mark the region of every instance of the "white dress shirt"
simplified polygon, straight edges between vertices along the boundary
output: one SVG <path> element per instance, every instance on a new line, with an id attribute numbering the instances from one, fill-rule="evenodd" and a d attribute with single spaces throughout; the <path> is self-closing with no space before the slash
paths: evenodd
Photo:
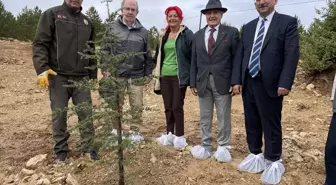
<path id="1" fill-rule="evenodd" d="M 130 25 L 126 24 L 127 23 L 123 20 L 125 19 L 122 19 L 123 23 L 123 24 L 127 26 L 129 30 L 135 27 L 136 22 L 134 22 L 134 23 Z"/>
<path id="2" fill-rule="evenodd" d="M 212 27 L 208 26 L 207 27 L 205 31 L 205 41 L 206 51 L 208 51 L 208 40 L 210 36 L 211 30 L 210 32 L 211 28 Z M 213 37 L 215 41 L 216 42 L 218 34 L 220 24 L 219 24 L 213 28 L 215 29 L 215 30 L 213 34 Z"/>
<path id="3" fill-rule="evenodd" d="M 266 36 L 270 25 L 275 12 L 275 9 L 271 14 L 264 18 L 260 16 L 259 17 L 259 18 L 256 29 L 254 38 L 253 43 L 251 54 L 249 62 L 251 62 L 251 58 L 253 53 L 253 48 L 255 40 L 257 39 L 258 33 L 262 23 L 262 20 L 266 19 L 266 20 L 264 24 L 265 28 L 263 37 L 263 41 L 261 42 L 264 42 L 264 40 Z M 259 67 L 261 67 L 260 64 L 260 58 L 259 61 Z M 261 44 L 263 45 L 263 43 Z"/>
<path id="4" fill-rule="evenodd" d="M 332 102 L 334 99 L 336 88 L 336 74 L 335 72 L 335 77 L 334 78 L 332 92 L 331 97 Z M 335 101 L 336 101 L 336 100 L 335 99 Z"/>

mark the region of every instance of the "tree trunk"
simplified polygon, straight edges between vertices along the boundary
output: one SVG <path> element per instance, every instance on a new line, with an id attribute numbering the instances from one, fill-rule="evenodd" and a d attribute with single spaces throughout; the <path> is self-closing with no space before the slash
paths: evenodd
<path id="1" fill-rule="evenodd" d="M 116 104 L 118 114 L 117 117 L 117 121 L 116 119 L 118 126 L 117 132 L 118 134 L 118 153 L 119 171 L 119 185 L 125 185 L 124 174 L 124 159 L 123 150 L 122 141 L 123 143 L 122 136 L 122 132 L 121 127 L 122 129 L 121 123 L 122 123 L 121 119 L 122 113 L 122 106 L 121 108 L 119 93 L 116 93 L 116 98 L 117 106 Z"/>

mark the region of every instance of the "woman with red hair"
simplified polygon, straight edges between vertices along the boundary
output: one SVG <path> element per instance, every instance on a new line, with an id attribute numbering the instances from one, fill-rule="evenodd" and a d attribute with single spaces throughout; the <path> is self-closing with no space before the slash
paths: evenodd
<path id="1" fill-rule="evenodd" d="M 184 149 L 187 145 L 186 139 L 184 137 L 184 111 L 183 109 L 186 90 L 189 85 L 190 79 L 191 53 L 193 36 L 193 32 L 185 26 L 181 24 L 183 19 L 182 10 L 176 6 L 171 6 L 166 9 L 165 14 L 168 25 L 161 34 L 160 43 L 157 49 L 155 57 L 156 59 L 156 63 L 155 74 L 158 78 L 155 83 L 155 87 L 154 92 L 158 94 L 162 94 L 165 109 L 166 125 L 167 125 L 166 134 L 159 138 L 159 142 L 163 145 L 172 145 L 178 149 Z"/>

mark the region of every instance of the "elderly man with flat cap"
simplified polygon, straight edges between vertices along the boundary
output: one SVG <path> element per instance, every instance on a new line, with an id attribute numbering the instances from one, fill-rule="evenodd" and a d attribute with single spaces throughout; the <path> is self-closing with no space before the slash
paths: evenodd
<path id="1" fill-rule="evenodd" d="M 214 104 L 216 107 L 218 130 L 218 146 L 215 155 L 217 161 L 228 162 L 232 159 L 229 151 L 230 147 L 231 133 L 231 105 L 232 99 L 230 91 L 231 87 L 231 78 L 232 64 L 239 41 L 239 32 L 237 28 L 224 25 L 220 23 L 224 13 L 228 10 L 224 8 L 219 0 L 209 0 L 205 8 L 200 12 L 206 15 L 207 24 L 204 28 L 195 33 L 192 53 L 191 68 L 190 87 L 193 94 L 199 97 L 200 113 L 200 129 L 202 140 L 201 145 L 194 146 L 191 150 L 192 155 L 196 158 L 201 159 L 206 159 L 211 157 L 212 153 L 212 132 L 213 110 Z"/>

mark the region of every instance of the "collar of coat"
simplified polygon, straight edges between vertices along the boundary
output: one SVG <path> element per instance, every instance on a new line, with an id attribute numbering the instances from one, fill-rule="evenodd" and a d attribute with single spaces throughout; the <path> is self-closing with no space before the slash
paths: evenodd
<path id="1" fill-rule="evenodd" d="M 170 28 L 166 29 L 168 30 L 162 29 L 160 33 L 159 32 L 160 43 L 161 45 L 162 39 L 164 36 L 165 35 L 170 33 Z M 177 33 L 175 40 L 179 35 L 180 33 L 184 31 L 186 27 L 185 26 L 181 24 L 178 32 Z"/>
<path id="2" fill-rule="evenodd" d="M 165 35 L 170 33 L 170 29 L 167 30 L 163 29 L 162 29 L 160 33 L 159 31 L 159 46 L 157 58 L 156 67 L 154 71 L 154 76 L 158 77 L 158 78 L 160 77 L 161 63 L 161 52 L 162 42 L 163 38 Z M 179 31 L 178 31 L 176 36 L 175 39 L 176 41 L 177 37 L 187 28 L 183 25 L 180 25 Z"/>
<path id="3" fill-rule="evenodd" d="M 64 1 L 63 5 L 70 14 L 77 14 L 81 12 L 82 11 L 82 7 L 78 8 L 71 7 Z"/>

